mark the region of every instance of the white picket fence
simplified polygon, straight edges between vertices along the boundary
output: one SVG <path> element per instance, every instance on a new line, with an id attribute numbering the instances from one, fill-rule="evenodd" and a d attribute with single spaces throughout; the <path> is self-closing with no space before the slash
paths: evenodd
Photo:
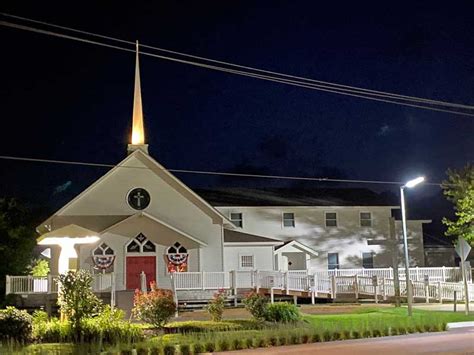
<path id="1" fill-rule="evenodd" d="M 12 276 L 6 275 L 6 294 L 53 294 L 58 292 L 58 275 L 49 275 L 46 277 L 22 276 Z M 95 274 L 92 288 L 94 292 L 108 292 L 115 288 L 115 277 L 113 273 L 108 273 L 104 274 Z"/>
<path id="2" fill-rule="evenodd" d="M 215 272 L 193 272 L 173 273 L 171 277 L 172 291 L 193 290 L 216 290 L 220 289 L 231 290 L 235 296 L 239 290 L 252 289 L 280 290 L 284 293 L 288 294 L 292 291 L 306 292 L 313 297 L 330 297 L 334 299 L 343 294 L 353 294 L 357 297 L 363 297 L 369 295 L 377 299 L 386 299 L 395 295 L 393 268 L 380 269 L 353 269 L 315 270 L 310 274 L 308 270 L 276 271 L 253 270 L 243 271 Z M 440 267 L 442 268 L 411 268 L 410 273 L 415 299 L 434 300 L 441 302 L 445 300 L 454 300 L 455 294 L 460 300 L 464 297 L 461 270 L 457 268 Z M 6 294 L 45 294 L 58 292 L 57 276 L 50 275 L 46 277 L 20 276 L 6 276 Z M 113 273 L 94 275 L 94 282 L 92 287 L 95 292 L 112 292 L 115 296 L 115 277 Z M 402 297 L 406 292 L 406 285 L 404 269 L 400 269 L 400 288 Z M 468 293 L 474 297 L 474 286 L 468 276 Z"/>

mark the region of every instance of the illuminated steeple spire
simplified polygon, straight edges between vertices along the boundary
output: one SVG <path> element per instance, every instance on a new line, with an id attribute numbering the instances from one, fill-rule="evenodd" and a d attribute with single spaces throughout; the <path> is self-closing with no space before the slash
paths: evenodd
<path id="1" fill-rule="evenodd" d="M 137 149 L 139 149 L 148 154 L 148 146 L 145 142 L 145 136 L 143 118 L 142 100 L 141 93 L 140 75 L 139 62 L 139 44 L 137 40 L 136 45 L 136 57 L 135 80 L 134 92 L 133 115 L 132 131 L 131 140 L 131 144 L 128 145 L 128 152 L 130 153 Z"/>

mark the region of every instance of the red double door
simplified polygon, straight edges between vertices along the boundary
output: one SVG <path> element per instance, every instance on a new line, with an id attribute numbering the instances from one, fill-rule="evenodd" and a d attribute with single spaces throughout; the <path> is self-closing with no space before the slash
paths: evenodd
<path id="1" fill-rule="evenodd" d="M 156 281 L 156 256 L 126 256 L 126 279 L 127 289 L 140 289 L 140 275 L 143 270 L 146 276 L 147 288 L 151 287 L 150 286 L 150 282 Z"/>

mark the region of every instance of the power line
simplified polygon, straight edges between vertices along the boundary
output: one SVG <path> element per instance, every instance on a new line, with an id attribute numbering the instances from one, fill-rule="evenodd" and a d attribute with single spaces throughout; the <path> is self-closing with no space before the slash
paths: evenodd
<path id="1" fill-rule="evenodd" d="M 466 116 L 474 117 L 474 113 L 470 113 L 420 105 L 422 104 L 413 104 L 395 100 L 403 100 L 400 98 L 384 99 L 389 96 L 384 94 L 368 93 L 362 92 L 355 89 L 348 89 L 338 88 L 331 86 L 315 84 L 282 78 L 278 78 L 266 75 L 252 73 L 206 64 L 145 52 L 141 52 L 141 54 L 162 59 L 205 68 L 238 75 L 300 87 L 321 91 L 339 94 L 376 101 L 401 105 L 411 107 Z M 8 22 L 0 21 L 0 25 L 57 37 L 88 43 L 129 52 L 135 52 L 135 50 L 118 46 L 54 32 Z M 418 99 L 414 102 L 420 102 L 428 99 Z M 474 109 L 474 106 L 463 106 Z"/>
<path id="2" fill-rule="evenodd" d="M 468 109 L 474 109 L 474 106 L 429 99 L 380 91 L 335 83 L 308 78 L 267 70 L 257 68 L 209 58 L 166 49 L 159 47 L 142 44 L 140 46 L 142 47 L 186 57 L 238 68 L 268 74 L 280 76 L 288 78 L 306 81 L 312 83 L 320 84 L 330 86 L 335 88 L 355 90 L 359 92 L 363 92 L 369 94 L 378 94 L 397 99 L 403 99 L 452 107 Z M 109 40 L 132 45 L 135 46 L 135 42 L 95 33 L 58 25 L 43 21 L 40 21 L 28 18 L 5 13 L 0 13 L 3 16 L 17 19 L 42 25 L 65 30 L 90 36 Z"/>
<path id="3" fill-rule="evenodd" d="M 397 181 L 368 180 L 352 179 L 341 179 L 321 177 L 312 177 L 290 176 L 279 175 L 259 174 L 224 172 L 199 170 L 177 169 L 162 169 L 166 171 L 176 173 L 182 173 L 204 175 L 231 176 L 233 177 L 256 178 L 268 179 L 289 180 L 312 181 L 323 182 L 346 183 L 373 184 L 397 185 L 400 186 L 405 184 L 405 182 Z M 6 160 L 34 162 L 73 165 L 112 168 L 144 169 L 149 170 L 149 167 L 141 167 L 118 165 L 102 163 L 95 163 L 74 161 L 62 160 L 44 159 L 24 157 L 10 156 L 0 155 L 0 159 Z M 424 185 L 441 186 L 441 183 L 425 182 Z"/>

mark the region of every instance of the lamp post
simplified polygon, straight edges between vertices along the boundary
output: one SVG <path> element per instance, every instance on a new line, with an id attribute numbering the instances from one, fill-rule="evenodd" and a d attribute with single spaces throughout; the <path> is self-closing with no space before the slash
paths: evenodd
<path id="1" fill-rule="evenodd" d="M 408 250 L 407 231 L 406 212 L 405 205 L 404 188 L 412 188 L 424 181 L 424 177 L 419 177 L 409 181 L 404 185 L 400 187 L 401 206 L 402 220 L 402 226 L 404 246 L 405 266 L 405 275 L 407 292 L 407 296 L 408 316 L 412 316 L 412 302 L 413 298 L 412 289 L 409 272 L 409 259 Z"/>

